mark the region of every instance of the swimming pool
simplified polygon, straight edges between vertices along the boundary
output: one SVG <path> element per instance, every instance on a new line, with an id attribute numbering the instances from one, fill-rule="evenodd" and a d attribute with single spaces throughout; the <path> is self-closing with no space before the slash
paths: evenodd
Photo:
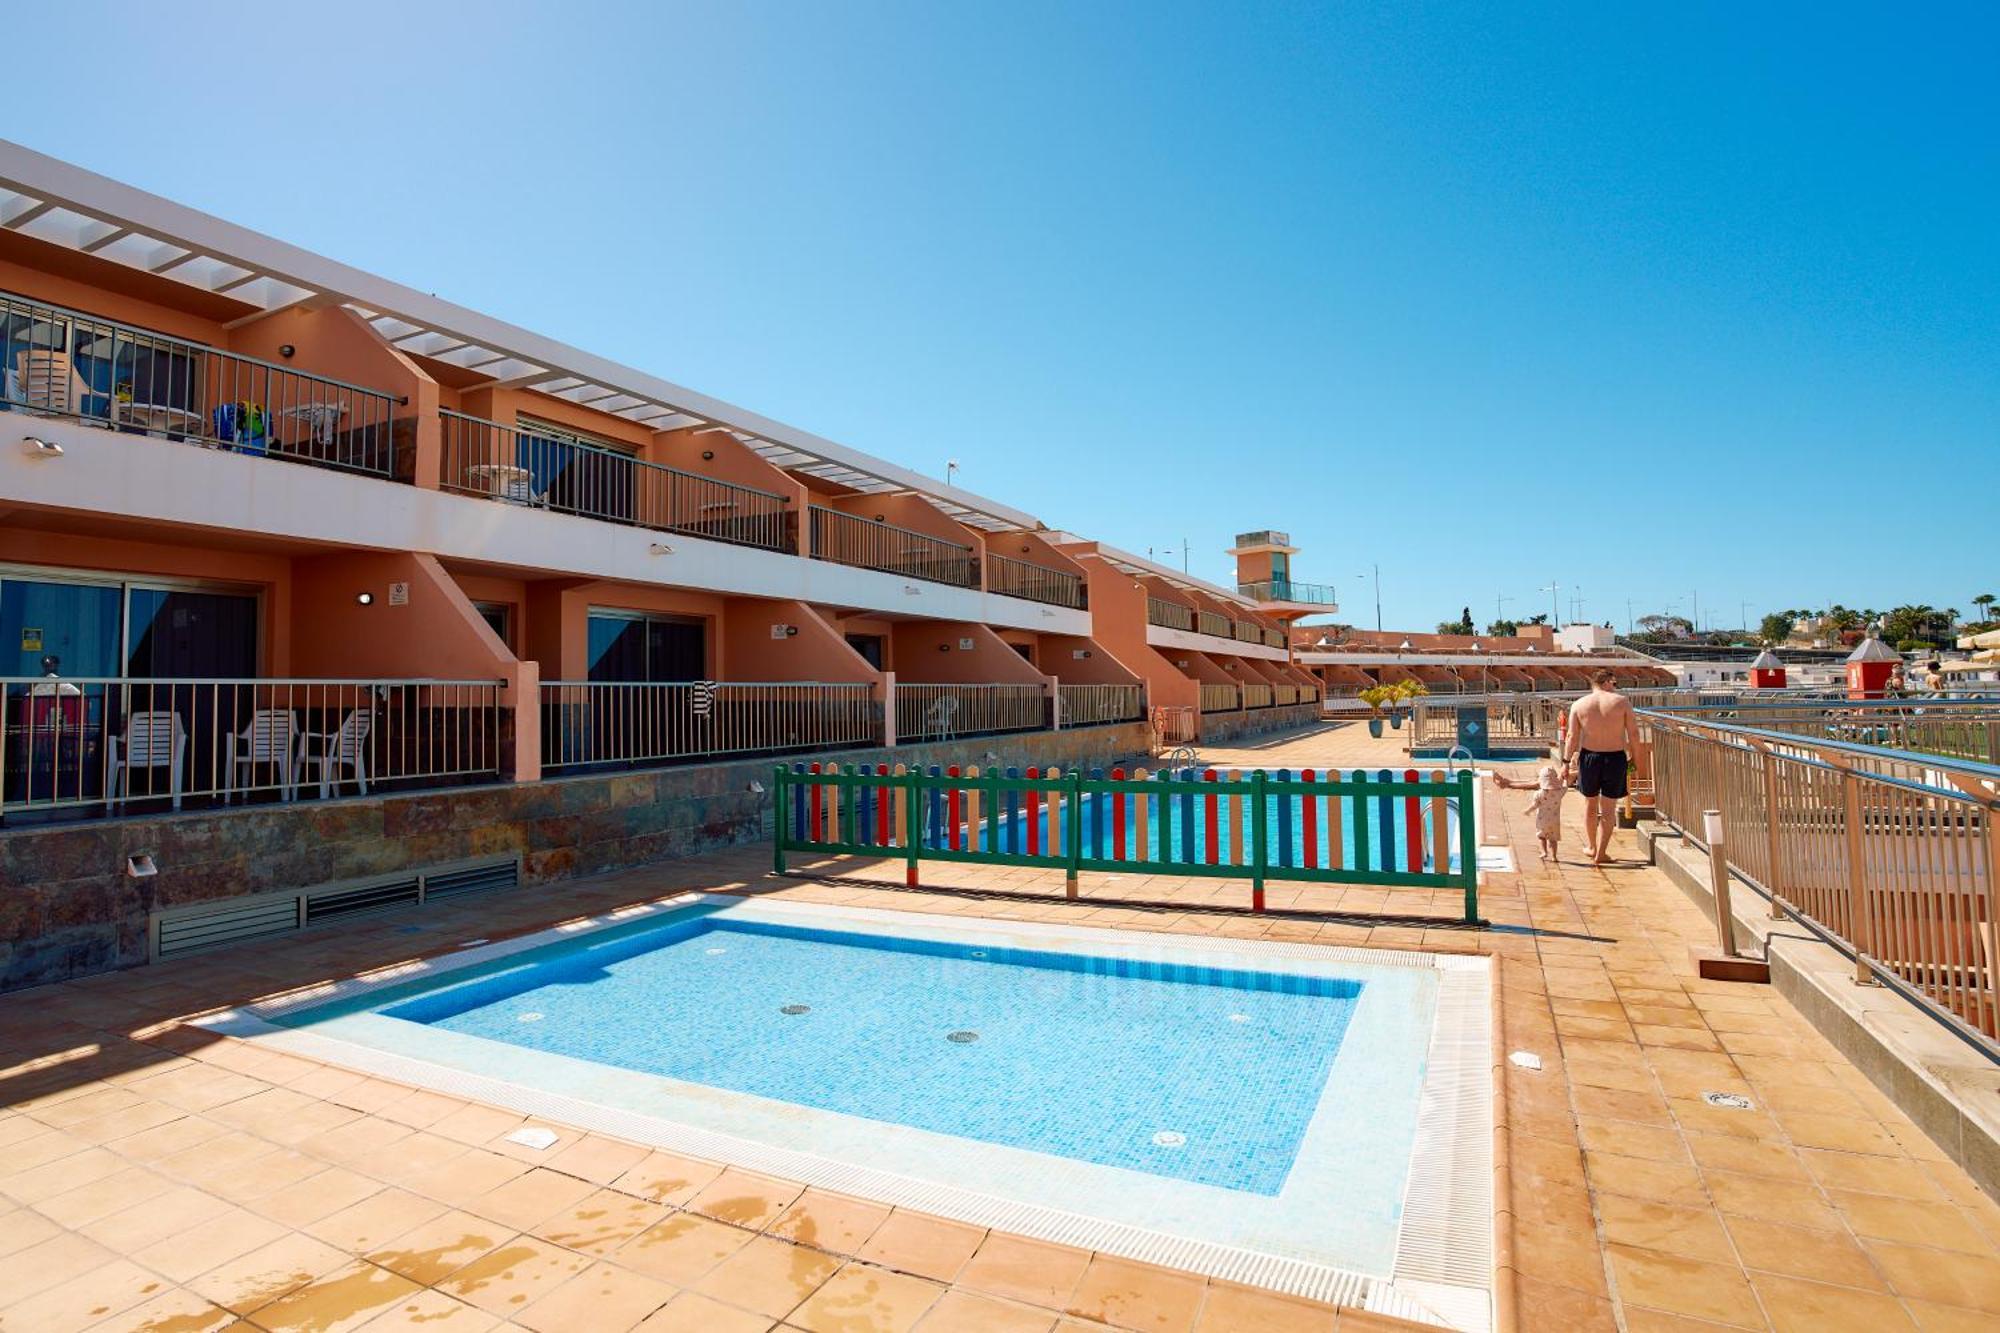
<path id="1" fill-rule="evenodd" d="M 664 1147 L 975 1222 L 1399 1313 L 1479 1326 L 1490 1265 L 1488 983 L 1483 959 L 1180 937 L 689 895 L 605 923 L 472 949 L 415 970 L 228 1017 L 223 1026 L 302 1053 Z"/>

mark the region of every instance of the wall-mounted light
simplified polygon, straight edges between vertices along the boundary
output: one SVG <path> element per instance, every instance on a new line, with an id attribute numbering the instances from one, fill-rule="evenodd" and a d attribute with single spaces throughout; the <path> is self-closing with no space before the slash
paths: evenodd
<path id="1" fill-rule="evenodd" d="M 31 457 L 53 458 L 62 456 L 65 452 L 61 444 L 36 437 L 24 437 L 22 443 L 24 452 Z"/>
<path id="2" fill-rule="evenodd" d="M 151 855 L 142 853 L 127 857 L 126 874 L 129 878 L 142 879 L 154 877 L 157 873 L 157 867 Z"/>
<path id="3" fill-rule="evenodd" d="M 359 605 L 366 606 L 372 605 L 374 598 L 372 592 L 364 592 L 356 594 L 356 601 Z"/>
<path id="4" fill-rule="evenodd" d="M 940 643 L 938 646 L 938 651 L 943 652 L 947 652 L 951 651 L 951 645 L 948 643 Z"/>
<path id="5" fill-rule="evenodd" d="M 746 790 L 749 794 L 756 795 L 760 795 L 764 793 L 765 789 L 761 782 L 752 779 L 747 785 Z"/>
<path id="6" fill-rule="evenodd" d="M 290 344 L 282 344 L 278 350 L 281 358 L 290 359 L 295 355 L 296 349 L 294 345 Z"/>
<path id="7" fill-rule="evenodd" d="M 879 513 L 874 516 L 874 521 L 879 522 L 884 522 L 886 517 L 882 514 Z"/>
<path id="8" fill-rule="evenodd" d="M 700 457 L 705 461 L 712 461 L 715 457 L 713 450 L 704 450 Z"/>
<path id="9" fill-rule="evenodd" d="M 654 542 L 649 545 L 649 552 L 656 556 L 673 554 L 673 549 L 670 545 L 660 542 Z"/>

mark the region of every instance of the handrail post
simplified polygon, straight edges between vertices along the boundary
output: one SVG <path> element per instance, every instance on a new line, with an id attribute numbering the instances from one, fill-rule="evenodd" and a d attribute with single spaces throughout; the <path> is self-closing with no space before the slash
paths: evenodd
<path id="1" fill-rule="evenodd" d="M 1767 840 L 1769 913 L 1772 920 L 1785 920 L 1782 863 L 1782 840 L 1779 828 L 1780 806 L 1775 755 L 1764 744 L 1756 743 L 1763 756 L 1763 769 Z"/>
<path id="2" fill-rule="evenodd" d="M 1866 959 L 1873 943 L 1866 896 L 1865 852 L 1862 822 L 1863 811 L 1859 778 L 1852 768 L 1842 765 L 1840 769 L 1845 823 L 1845 842 L 1848 864 L 1851 926 L 1855 951 L 1855 979 L 1857 984 L 1868 984 L 1872 979 L 1872 972 Z"/>
<path id="3" fill-rule="evenodd" d="M 1252 777 L 1252 904 L 1253 912 L 1262 914 L 1265 910 L 1266 832 L 1266 773 L 1261 768 L 1254 771 Z"/>

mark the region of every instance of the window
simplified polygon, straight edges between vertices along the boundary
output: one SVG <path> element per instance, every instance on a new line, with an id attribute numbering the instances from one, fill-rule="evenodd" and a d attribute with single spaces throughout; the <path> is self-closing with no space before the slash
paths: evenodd
<path id="1" fill-rule="evenodd" d="M 474 606 L 481 617 L 510 651 L 514 651 L 512 632 L 512 605 L 490 602 L 475 602 Z"/>
<path id="2" fill-rule="evenodd" d="M 706 670 L 706 622 L 699 618 L 593 610 L 588 615 L 588 679 L 594 682 L 683 682 L 704 679 Z"/>
<path id="3" fill-rule="evenodd" d="M 519 465 L 529 471 L 534 493 L 558 510 L 624 521 L 634 519 L 634 474 L 636 462 L 627 447 L 553 423 L 526 416 L 517 418 Z"/>

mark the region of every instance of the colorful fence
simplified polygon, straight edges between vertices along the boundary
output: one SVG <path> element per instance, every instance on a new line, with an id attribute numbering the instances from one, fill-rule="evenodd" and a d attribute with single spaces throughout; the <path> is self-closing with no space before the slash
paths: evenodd
<path id="1" fill-rule="evenodd" d="M 1264 911 L 1267 879 L 1463 890 L 1465 922 L 1478 922 L 1473 774 L 1409 770 L 1327 772 L 1179 770 L 1081 771 L 840 766 L 830 763 L 776 767 L 774 869 L 785 874 L 788 852 L 901 858 L 913 888 L 924 859 L 1064 869 L 1072 897 L 1080 870 L 1249 878 L 1254 911 Z"/>

